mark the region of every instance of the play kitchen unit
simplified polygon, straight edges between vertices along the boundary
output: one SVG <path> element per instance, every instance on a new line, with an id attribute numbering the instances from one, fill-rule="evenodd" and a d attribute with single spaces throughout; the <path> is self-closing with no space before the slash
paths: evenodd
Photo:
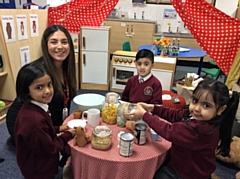
<path id="1" fill-rule="evenodd" d="M 121 92 L 122 92 L 129 78 L 134 75 L 137 75 L 137 70 L 134 62 L 136 54 L 136 52 L 117 51 L 113 53 L 113 54 L 111 62 L 110 75 L 110 91 Z M 162 85 L 162 89 L 165 90 L 169 90 L 171 91 L 174 78 L 174 76 L 176 65 L 176 58 L 165 57 L 155 56 L 154 59 L 154 67 L 152 70 L 152 74 L 156 76 L 160 81 Z"/>
<path id="2" fill-rule="evenodd" d="M 101 26 L 103 27 L 81 27 L 80 38 L 81 49 L 80 50 L 80 83 L 81 89 L 109 90 L 108 89 L 109 85 L 109 79 L 108 72 L 110 61 L 109 45 L 110 35 L 110 29 L 112 28 L 105 26 Z"/>
<path id="3" fill-rule="evenodd" d="M 125 86 L 128 79 L 132 76 L 137 74 L 137 70 L 134 62 L 137 51 L 132 52 L 122 51 L 117 51 L 113 52 L 112 58 L 110 61 L 110 41 L 111 31 L 112 31 L 111 27 L 105 26 L 99 27 L 81 27 L 80 41 L 81 45 L 80 56 L 80 83 L 81 89 L 108 90 L 110 85 L 110 91 L 122 92 Z M 154 67 L 151 72 L 161 81 L 163 90 L 171 90 L 174 78 L 174 74 L 176 66 L 176 58 L 162 57 L 157 57 L 156 55 L 155 60 Z M 100 46 L 98 42 L 102 42 Z"/>

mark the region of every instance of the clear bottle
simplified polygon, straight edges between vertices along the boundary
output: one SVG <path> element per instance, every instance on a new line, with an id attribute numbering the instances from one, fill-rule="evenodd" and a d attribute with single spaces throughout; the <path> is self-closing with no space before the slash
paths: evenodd
<path id="1" fill-rule="evenodd" d="M 175 57 L 176 53 L 176 49 L 177 51 L 175 43 L 175 38 L 173 38 L 172 49 L 172 55 L 174 55 Z"/>
<path id="2" fill-rule="evenodd" d="M 178 55 L 180 48 L 180 37 L 179 39 L 178 37 L 177 42 L 176 55 Z"/>
<path id="3" fill-rule="evenodd" d="M 117 117 L 119 101 L 120 97 L 117 93 L 113 92 L 108 92 L 105 96 L 105 100 L 103 104 L 102 111 L 102 121 L 108 124 L 116 124 L 117 122 Z"/>
<path id="4" fill-rule="evenodd" d="M 152 45 L 151 50 L 153 53 L 155 57 L 156 54 L 156 46 L 154 45 Z"/>

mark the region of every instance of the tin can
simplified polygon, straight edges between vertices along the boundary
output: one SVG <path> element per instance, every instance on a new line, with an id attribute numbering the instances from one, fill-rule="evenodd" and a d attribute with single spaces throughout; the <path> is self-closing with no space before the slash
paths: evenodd
<path id="1" fill-rule="evenodd" d="M 133 151 L 133 144 L 134 136 L 130 133 L 123 133 L 120 135 L 120 139 L 119 150 L 120 155 L 127 157 L 132 155 Z"/>
<path id="2" fill-rule="evenodd" d="M 142 145 L 146 143 L 146 135 L 147 125 L 143 123 L 136 123 L 135 125 L 135 129 L 134 133 L 136 138 L 135 142 L 137 143 L 135 144 Z"/>

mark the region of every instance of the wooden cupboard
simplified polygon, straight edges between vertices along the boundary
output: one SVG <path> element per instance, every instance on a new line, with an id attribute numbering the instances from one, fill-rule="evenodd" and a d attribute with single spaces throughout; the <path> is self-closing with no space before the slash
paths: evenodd
<path id="1" fill-rule="evenodd" d="M 153 35 L 155 31 L 156 23 L 155 21 L 134 21 L 115 20 L 106 20 L 103 24 L 111 27 L 111 35 L 110 40 L 111 38 L 110 45 L 110 52 L 112 55 L 115 51 L 120 50 L 122 50 L 122 43 L 125 41 L 129 41 L 131 45 L 131 51 L 138 51 L 138 46 L 145 44 L 151 44 L 152 42 L 152 35 Z"/>

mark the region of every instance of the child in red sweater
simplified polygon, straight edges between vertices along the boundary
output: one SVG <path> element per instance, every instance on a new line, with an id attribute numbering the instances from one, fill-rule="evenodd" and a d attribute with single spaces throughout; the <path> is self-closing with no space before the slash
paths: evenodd
<path id="1" fill-rule="evenodd" d="M 66 124 L 59 126 L 53 126 L 51 118 L 48 112 L 48 104 L 52 99 L 54 91 L 51 77 L 46 71 L 41 63 L 33 62 L 26 65 L 21 68 L 18 74 L 16 84 L 17 94 L 17 98 L 23 102 L 23 105 L 18 113 L 16 120 L 14 129 L 16 146 L 16 152 L 17 162 L 22 173 L 25 179 L 46 179 L 53 178 L 58 172 L 59 152 L 64 149 L 68 141 L 74 137 L 75 133 L 75 129 L 68 129 Z M 60 136 L 56 134 L 62 132 Z"/>
<path id="2" fill-rule="evenodd" d="M 162 104 L 162 87 L 161 83 L 156 77 L 151 74 L 151 69 L 153 68 L 154 60 L 154 55 L 150 50 L 144 49 L 139 51 L 136 55 L 136 59 L 135 63 L 138 73 L 138 75 L 133 76 L 128 80 L 124 90 L 122 94 L 121 100 L 133 103 L 142 102 L 153 104 Z"/>
<path id="3" fill-rule="evenodd" d="M 231 138 L 231 131 L 239 101 L 239 97 L 237 92 L 233 92 L 232 96 L 229 96 L 229 91 L 226 85 L 213 79 L 201 81 L 193 92 L 192 101 L 189 106 L 189 110 L 171 108 L 138 102 L 136 110 L 128 115 L 133 116 L 132 119 L 135 120 L 141 118 L 157 133 L 172 143 L 170 158 L 170 162 L 160 168 L 155 174 L 154 179 L 161 179 L 165 178 L 178 179 L 208 179 L 215 170 L 216 169 L 215 158 L 215 153 L 216 149 L 222 156 L 228 156 L 229 154 Z M 183 118 L 187 114 L 191 113 L 191 117 Z M 152 112 L 156 115 L 153 116 L 148 112 Z"/>

